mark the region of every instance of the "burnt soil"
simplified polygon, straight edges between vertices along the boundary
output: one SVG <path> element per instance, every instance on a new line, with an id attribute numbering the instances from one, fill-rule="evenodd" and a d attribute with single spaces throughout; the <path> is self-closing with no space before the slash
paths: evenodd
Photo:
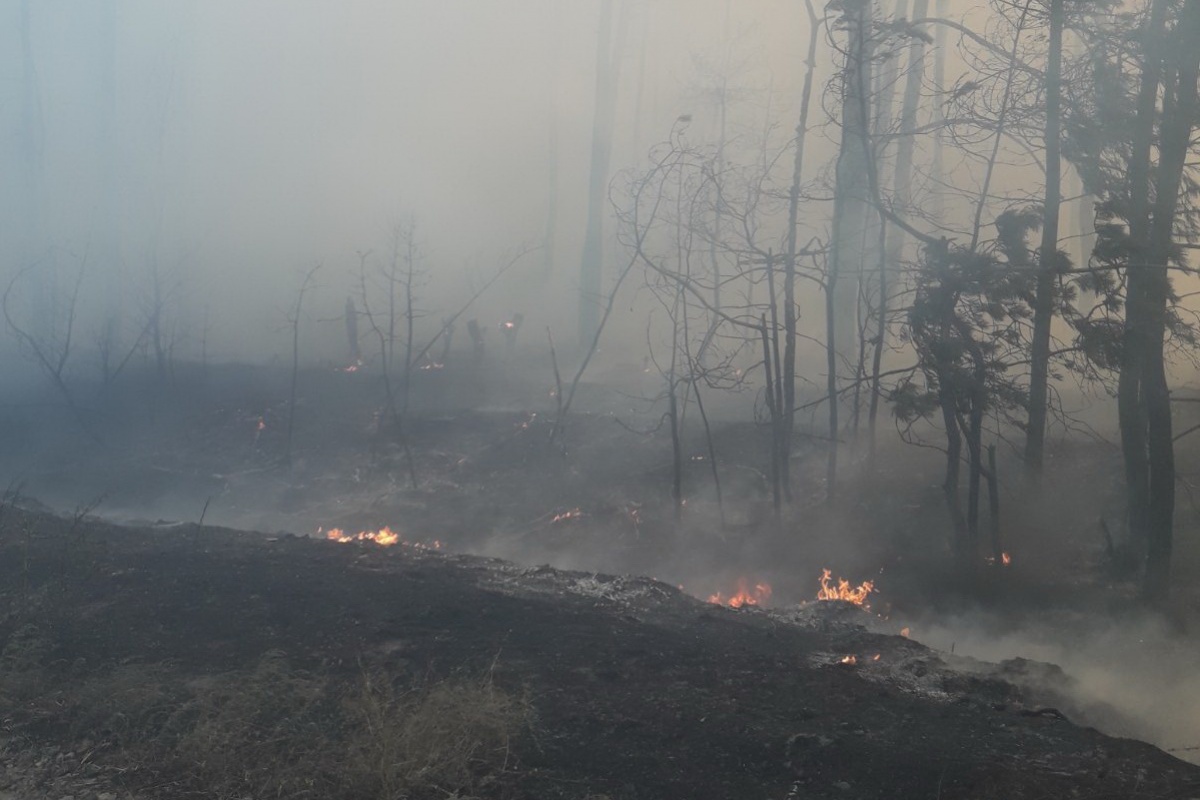
<path id="1" fill-rule="evenodd" d="M 251 670 L 268 653 L 282 653 L 294 668 L 353 684 L 366 663 L 391 675 L 444 679 L 460 673 L 488 674 L 498 688 L 526 699 L 533 713 L 489 795 L 527 798 L 857 798 L 1190 797 L 1200 790 L 1200 770 L 1146 745 L 1083 729 L 996 679 L 948 672 L 934 654 L 907 639 L 868 632 L 852 624 L 860 610 L 769 612 L 718 608 L 656 581 L 539 569 L 412 548 L 258 535 L 191 526 L 151 531 L 66 521 L 9 510 L 3 530 L 3 640 L 11 644 L 34 629 L 38 636 L 42 691 L 4 707 L 9 761 L 56 743 L 55 758 L 42 766 L 45 786 L 106 785 L 144 797 L 212 796 L 189 779 L 187 766 L 141 761 L 155 749 L 126 744 L 127 729 L 110 718 L 81 724 L 88 681 L 130 664 L 164 668 L 183 682 L 230 670 Z M 36 779 L 12 797 L 38 797 Z M 859 658 L 857 666 L 839 663 L 848 654 Z"/>
<path id="2" fill-rule="evenodd" d="M 706 443 L 694 437 L 685 445 L 688 502 L 678 523 L 668 497 L 669 439 L 651 414 L 598 387 L 570 420 L 564 444 L 548 445 L 553 407 L 542 382 L 475 375 L 419 394 L 402 441 L 378 432 L 372 380 L 327 369 L 307 375 L 291 464 L 284 463 L 282 378 L 231 370 L 162 401 L 134 391 L 89 431 L 73 430 L 63 409 L 3 419 L 12 440 L 6 471 L 20 491 L 0 516 L 0 798 L 334 797 L 679 798 L 1184 798 L 1200 796 L 1200 770 L 1140 741 L 1110 738 L 1088 727 L 1104 710 L 1075 708 L 1054 692 L 1054 668 L 1014 661 L 997 667 L 963 663 L 898 635 L 906 611 L 943 605 L 1001 607 L 1014 617 L 1050 606 L 1106 615 L 1129 604 L 1133 584 L 1106 569 L 1094 530 L 1053 517 L 1063 495 L 1051 493 L 1043 528 L 1012 524 L 1005 541 L 1018 558 L 1012 569 L 955 573 L 947 552 L 936 459 L 902 458 L 833 507 L 823 504 L 821 441 L 799 437 L 792 504 L 776 519 L 763 483 L 764 426 L 726 421 L 713 429 L 724 482 L 724 522 L 710 490 Z M 429 775 L 383 791 L 373 777 L 342 770 L 362 745 L 346 708 L 370 680 L 413 698 L 440 686 L 481 685 L 512 701 L 499 759 L 476 752 L 457 781 Z M 811 600 L 824 565 L 856 578 L 877 578 L 874 609 Z M 770 607 L 728 609 L 702 599 L 742 578 L 774 585 Z M 1111 477 L 1113 453 L 1101 446 L 1078 452 L 1061 443 L 1057 457 L 1077 465 L 1090 494 Z M 326 542 L 317 529 L 375 529 L 387 524 L 402 532 L 404 545 Z M 272 715 L 236 718 L 236 687 L 260 686 L 266 674 Z M 232 747 L 213 746 L 211 736 L 227 734 Z"/>

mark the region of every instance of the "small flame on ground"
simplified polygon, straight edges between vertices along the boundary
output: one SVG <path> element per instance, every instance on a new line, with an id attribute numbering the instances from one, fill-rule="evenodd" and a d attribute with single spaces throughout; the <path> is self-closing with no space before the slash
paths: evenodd
<path id="1" fill-rule="evenodd" d="M 728 598 L 719 592 L 709 596 L 708 602 L 737 609 L 746 606 L 757 606 L 765 604 L 770 599 L 772 592 L 771 586 L 766 583 L 756 583 L 752 590 L 745 579 L 739 579 L 736 592 Z"/>
<path id="2" fill-rule="evenodd" d="M 567 520 L 580 518 L 584 515 L 580 508 L 576 508 L 555 514 L 551 521 L 552 524 Z"/>
<path id="3" fill-rule="evenodd" d="M 266 423 L 264 417 L 259 417 L 256 428 L 257 431 L 262 432 L 266 427 Z"/>
<path id="4" fill-rule="evenodd" d="M 869 609 L 868 597 L 874 590 L 874 581 L 865 581 L 857 587 L 851 587 L 850 582 L 838 577 L 836 586 L 831 584 L 832 578 L 831 570 L 823 568 L 817 599 L 825 601 L 839 600 L 849 602 L 861 606 L 865 609 Z"/>
<path id="5" fill-rule="evenodd" d="M 903 637 L 907 638 L 911 635 L 911 630 L 908 626 L 901 629 L 900 634 Z"/>
<path id="6" fill-rule="evenodd" d="M 1006 567 L 1012 565 L 1012 557 L 1010 553 L 1002 551 L 1001 556 L 1000 564 Z M 990 565 L 996 565 L 996 560 L 994 556 L 986 556 L 986 562 Z"/>
<path id="7" fill-rule="evenodd" d="M 432 361 L 434 362 L 428 362 L 420 366 L 418 370 L 425 371 L 440 370 L 444 368 L 444 364 L 440 362 Z"/>
<path id="8" fill-rule="evenodd" d="M 359 371 L 363 366 L 364 362 L 360 359 L 344 367 L 340 368 L 340 371 L 347 373 L 353 373 Z"/>
<path id="9" fill-rule="evenodd" d="M 847 665 L 855 665 L 859 662 L 857 656 L 853 655 L 847 655 L 840 659 L 839 663 Z"/>
<path id="10" fill-rule="evenodd" d="M 872 661 L 873 661 L 877 662 L 881 660 L 881 654 L 876 654 L 872 657 Z"/>
<path id="11" fill-rule="evenodd" d="M 428 543 L 410 542 L 402 539 L 400 535 L 387 526 L 378 530 L 370 531 L 360 531 L 354 534 L 346 533 L 343 529 L 333 528 L 327 531 L 318 528 L 318 534 L 323 534 L 325 539 L 338 543 L 361 542 L 373 542 L 379 546 L 388 547 L 395 545 L 420 549 L 441 550 L 442 544 L 438 539 Z"/>

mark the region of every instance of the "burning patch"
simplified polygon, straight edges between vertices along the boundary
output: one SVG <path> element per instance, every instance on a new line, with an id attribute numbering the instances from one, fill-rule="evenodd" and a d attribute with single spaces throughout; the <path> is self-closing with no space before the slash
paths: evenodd
<path id="1" fill-rule="evenodd" d="M 339 528 L 332 528 L 327 531 L 318 528 L 318 534 L 323 535 L 326 540 L 340 543 L 359 542 L 373 542 L 379 546 L 388 547 L 396 545 L 421 549 L 429 549 L 438 550 L 442 549 L 442 543 L 436 539 L 430 543 L 410 542 L 405 540 L 390 527 L 386 526 L 378 530 L 368 531 L 360 531 L 354 534 L 348 533 Z"/>
<path id="2" fill-rule="evenodd" d="M 865 581 L 856 587 L 852 587 L 849 581 L 839 577 L 834 586 L 832 580 L 832 572 L 828 569 L 823 569 L 817 599 L 821 601 L 842 601 L 849 602 L 869 610 L 868 596 L 874 591 L 874 581 Z"/>
<path id="3" fill-rule="evenodd" d="M 746 579 L 739 579 L 735 593 L 729 596 L 725 596 L 720 592 L 708 596 L 708 602 L 737 609 L 746 606 L 756 606 L 765 605 L 770 599 L 772 592 L 771 586 L 766 583 L 756 583 L 751 590 Z"/>

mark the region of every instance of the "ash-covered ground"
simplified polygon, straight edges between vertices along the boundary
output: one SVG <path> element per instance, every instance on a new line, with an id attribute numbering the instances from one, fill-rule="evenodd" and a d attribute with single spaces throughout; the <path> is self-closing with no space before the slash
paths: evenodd
<path id="1" fill-rule="evenodd" d="M 1199 772 L 1176 759 L 1200 754 L 1193 626 L 1199 608 L 1193 515 L 1182 513 L 1174 605 L 1166 615 L 1139 610 L 1132 580 L 1108 560 L 1100 521 L 1119 480 L 1117 451 L 1101 441 L 1060 441 L 1041 492 L 1006 475 L 1002 519 L 1008 566 L 984 563 L 965 573 L 950 557 L 937 454 L 891 446 L 870 474 L 851 453 L 838 503 L 824 502 L 824 443 L 802 433 L 793 464 L 794 496 L 776 517 L 766 481 L 767 428 L 713 408 L 712 444 L 697 436 L 685 442 L 684 507 L 678 520 L 670 499 L 671 447 L 638 365 L 611 369 L 601 385 L 586 385 L 555 442 L 556 385 L 545 369 L 512 359 L 469 370 L 432 370 L 417 377 L 403 438 L 379 432 L 379 376 L 329 367 L 304 371 L 289 448 L 286 371 L 238 366 L 181 371 L 173 388 L 132 392 L 84 419 L 59 407 L 13 405 L 4 421 L 13 442 L 4 464 L 10 488 L 3 519 L 3 721 L 10 796 L 338 796 L 458 796 L 575 798 L 1195 796 Z M 856 587 L 869 580 L 868 607 L 816 601 L 824 568 Z M 465 708 L 486 711 L 461 722 L 470 737 L 424 728 Z M 398 543 L 328 541 L 387 528 Z M 756 602 L 737 610 L 717 606 L 743 590 Z M 1153 742 L 1161 749 L 1109 738 L 1087 728 Z"/>

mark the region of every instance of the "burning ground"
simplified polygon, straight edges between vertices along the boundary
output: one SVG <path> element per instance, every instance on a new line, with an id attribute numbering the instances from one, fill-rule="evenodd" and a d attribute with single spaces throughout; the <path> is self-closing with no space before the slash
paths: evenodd
<path id="1" fill-rule="evenodd" d="M 1112 571 L 1093 521 L 1080 516 L 1115 460 L 1101 448 L 1055 451 L 1072 469 L 1055 471 L 1044 504 L 1026 495 L 1004 506 L 1004 560 L 961 572 L 948 556 L 938 459 L 923 461 L 910 448 L 832 507 L 821 501 L 825 454 L 819 440 L 801 437 L 793 467 L 797 490 L 790 507 L 774 518 L 764 480 L 767 431 L 754 423 L 714 420 L 723 509 L 711 490 L 712 462 L 702 441 L 685 441 L 685 506 L 678 522 L 670 501 L 671 438 L 624 395 L 592 386 L 553 445 L 553 378 L 507 362 L 484 374 L 447 367 L 423 373 L 403 442 L 380 434 L 371 371 L 328 368 L 304 373 L 291 462 L 284 462 L 286 373 L 230 367 L 179 380 L 187 389 L 165 401 L 150 394 L 119 398 L 93 439 L 51 407 L 29 405 L 8 414 L 12 444 L 0 464 L 23 498 L 0 516 L 0 727 L 4 769 L 0 797 L 414 797 L 606 798 L 1191 796 L 1195 770 L 1145 745 L 1104 738 L 1075 724 L 1195 754 L 1190 646 L 1166 625 L 1150 653 L 1145 625 L 1127 616 L 1114 636 L 1096 636 L 1129 601 L 1134 583 Z M 1183 576 L 1200 573 L 1191 538 L 1181 538 L 1175 623 L 1200 620 L 1200 595 Z M 1021 637 L 1037 623 L 1052 646 L 1031 649 Z M 1115 671 L 1105 661 L 1118 651 L 1131 654 Z M 1063 664 L 1065 671 L 1016 656 Z"/>
<path id="2" fill-rule="evenodd" d="M 88 518 L 66 519 L 8 506 L 0 523 L 0 636 L 4 643 L 0 684 L 5 797 L 447 797 L 572 798 L 896 798 L 1191 797 L 1200 791 L 1200 771 L 1145 744 L 1106 737 L 1069 721 L 1074 711 L 1000 679 L 1030 667 L 956 669 L 915 641 L 878 631 L 895 627 L 846 600 L 730 610 L 654 580 L 537 568 L 341 534 L 343 539 L 261 535 L 189 525 L 156 529 L 118 528 Z"/>

